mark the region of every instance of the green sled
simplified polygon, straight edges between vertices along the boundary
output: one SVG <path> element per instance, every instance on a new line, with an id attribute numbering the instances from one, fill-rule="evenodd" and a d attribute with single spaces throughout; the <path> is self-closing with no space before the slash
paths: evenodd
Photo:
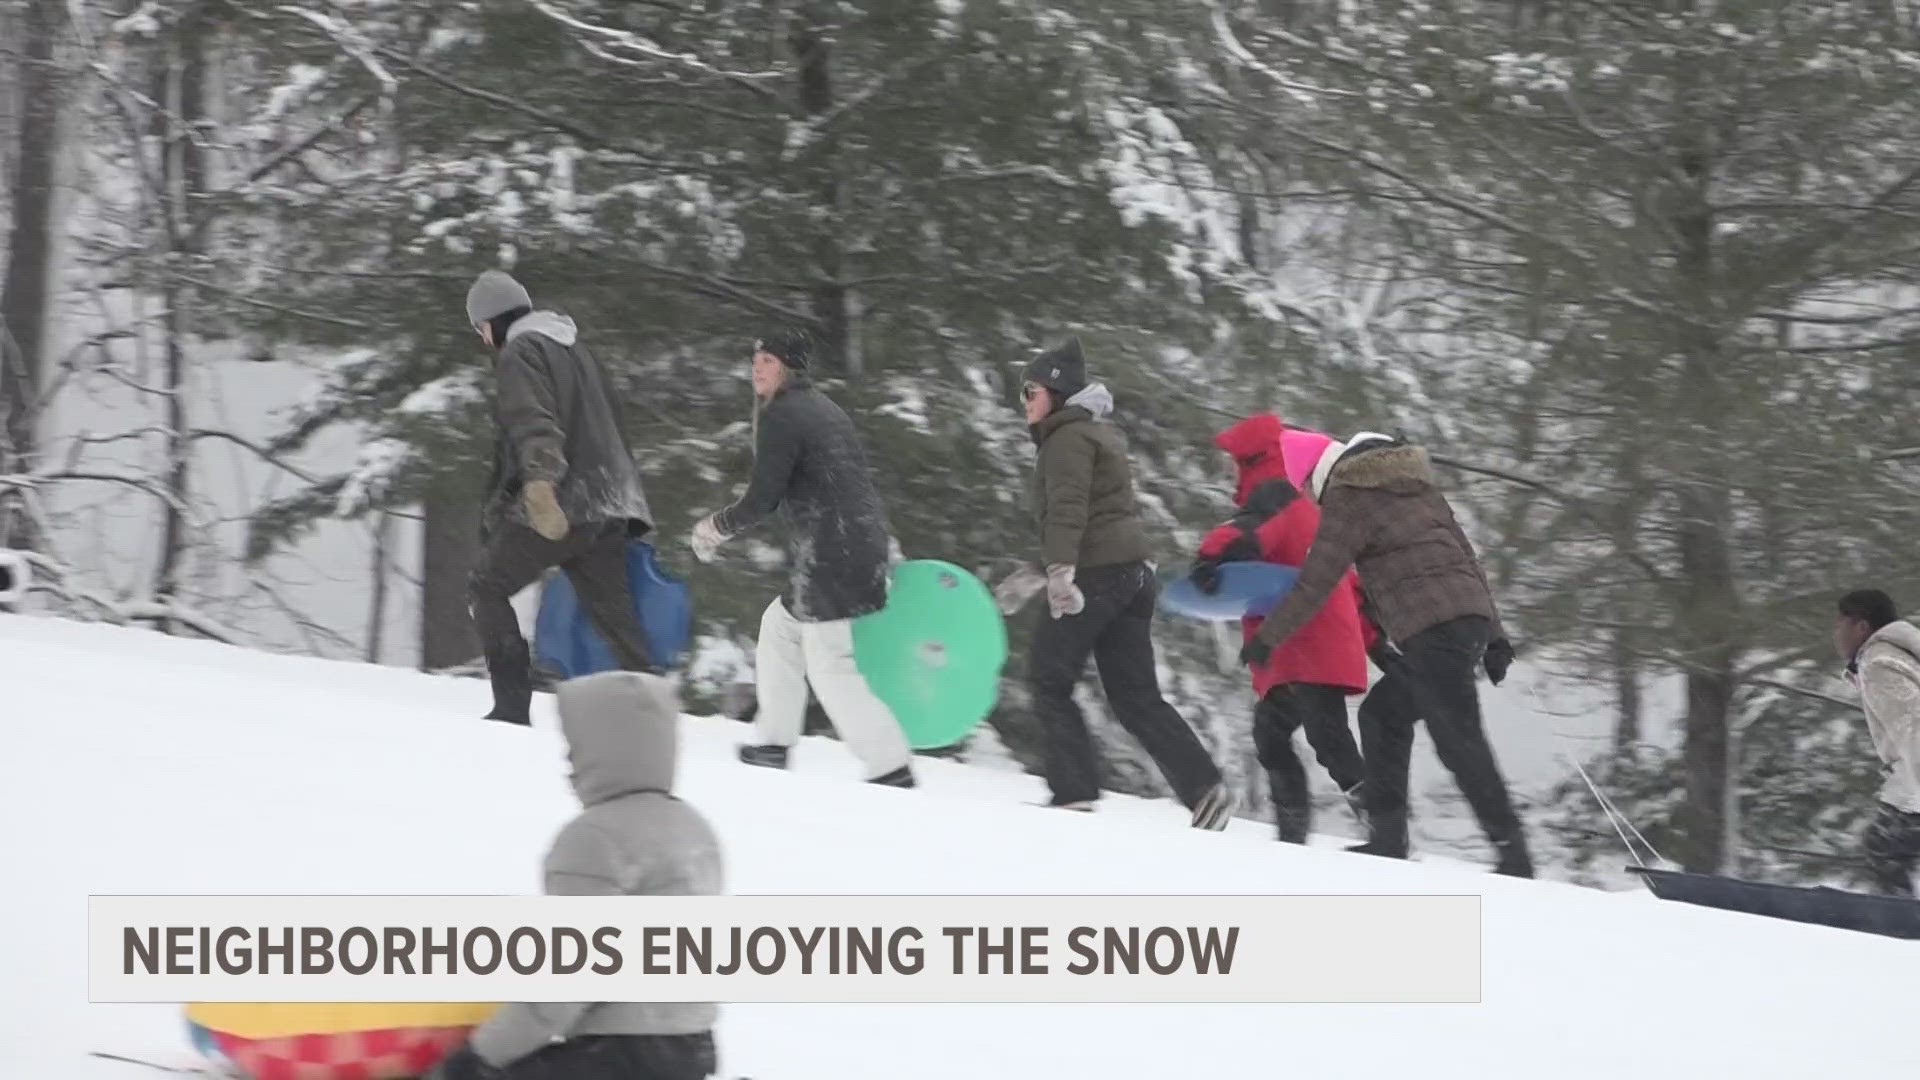
<path id="1" fill-rule="evenodd" d="M 938 560 L 909 560 L 896 565 L 885 608 L 853 620 L 855 663 L 876 695 L 889 706 L 912 748 L 920 751 L 956 745 L 992 711 L 1007 653 L 1007 630 L 989 589 L 978 578 L 958 566 Z"/>

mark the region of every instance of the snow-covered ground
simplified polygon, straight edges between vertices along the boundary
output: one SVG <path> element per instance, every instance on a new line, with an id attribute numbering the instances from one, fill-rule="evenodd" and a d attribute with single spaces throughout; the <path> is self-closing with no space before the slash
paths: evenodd
<path id="1" fill-rule="evenodd" d="M 1027 806 L 1042 793 L 1035 778 L 923 761 L 923 789 L 907 792 L 854 784 L 852 762 L 833 742 L 807 742 L 791 775 L 744 768 L 731 755 L 745 728 L 718 718 L 686 718 L 682 793 L 710 816 L 724 837 L 732 891 L 743 893 L 1478 893 L 1485 898 L 1485 1002 L 1467 1006 L 725 1006 L 720 1034 L 723 1074 L 767 1080 L 1042 1080 L 1219 1076 L 1350 1078 L 1781 1078 L 1911 1075 L 1920 1065 L 1906 984 L 1918 952 L 1912 943 L 1668 904 L 1645 895 L 1497 878 L 1456 862 L 1400 863 L 1275 844 L 1267 826 L 1244 820 L 1222 835 L 1194 832 L 1174 805 L 1115 797 L 1091 818 Z M 139 1080 L 160 1074 L 85 1056 L 90 1049 L 179 1059 L 186 1051 L 177 1007 L 89 1005 L 85 985 L 85 896 L 96 892 L 309 893 L 538 891 L 538 857 L 573 807 L 550 710 L 532 731 L 476 721 L 487 705 L 484 682 L 429 678 L 395 668 L 268 654 L 114 628 L 29 617 L 0 617 L 0 709 L 7 721 L 0 790 L 9 931 L 0 963 L 0 1076 L 52 1080 Z"/>

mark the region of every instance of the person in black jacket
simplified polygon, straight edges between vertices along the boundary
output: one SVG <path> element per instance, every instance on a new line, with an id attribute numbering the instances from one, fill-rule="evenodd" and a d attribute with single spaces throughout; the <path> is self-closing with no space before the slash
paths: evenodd
<path id="1" fill-rule="evenodd" d="M 784 769 L 790 748 L 801 736 L 810 684 L 840 736 L 863 763 L 870 782 L 912 787 L 911 751 L 889 707 L 874 694 L 854 661 L 852 621 L 885 606 L 893 550 L 882 505 L 858 431 L 842 409 L 812 385 L 808 372 L 809 341 L 804 332 L 791 331 L 755 343 L 752 364 L 753 389 L 764 406 L 759 424 L 754 471 L 748 490 L 738 501 L 696 524 L 691 543 L 699 560 L 709 562 L 722 544 L 779 512 L 789 528 L 789 584 L 763 613 L 756 650 L 756 743 L 742 747 L 740 757 L 749 764 Z"/>
<path id="2" fill-rule="evenodd" d="M 491 269 L 478 276 L 466 298 L 469 322 L 496 354 L 496 448 L 494 472 L 482 518 L 482 551 L 468 583 L 470 609 L 483 646 L 496 706 L 485 718 L 529 726 L 532 689 L 531 658 L 510 599 L 555 565 L 565 569 L 590 619 L 624 670 L 657 673 L 635 611 L 626 570 L 626 540 L 651 531 L 651 515 L 637 468 L 622 438 L 610 383 L 596 358 L 579 342 L 576 324 L 562 313 L 533 309 L 528 291 L 508 274 Z"/>

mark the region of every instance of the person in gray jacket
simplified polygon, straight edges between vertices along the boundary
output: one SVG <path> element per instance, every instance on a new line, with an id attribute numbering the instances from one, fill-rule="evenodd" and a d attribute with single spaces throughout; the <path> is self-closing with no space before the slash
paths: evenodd
<path id="1" fill-rule="evenodd" d="M 1913 874 L 1920 857 L 1920 627 L 1898 618 L 1893 601 L 1884 591 L 1868 589 L 1851 592 L 1839 601 L 1834 631 L 1834 646 L 1847 661 L 1847 677 L 1858 688 L 1870 737 L 1885 770 L 1885 780 L 1877 796 L 1876 815 L 1867 828 L 1864 841 L 1867 869 L 1878 893 L 1896 896 L 1914 897 Z"/>
<path id="2" fill-rule="evenodd" d="M 561 730 L 567 743 L 573 786 L 584 810 L 559 831 L 543 863 L 546 894 L 600 896 L 721 895 L 725 870 L 717 835 L 701 812 L 673 795 L 678 753 L 679 703 L 670 683 L 660 676 L 615 670 L 562 683 L 557 693 Z M 713 1029 L 719 1016 L 716 1003 L 606 1003 L 510 1003 L 502 1006 L 428 1076 L 427 1080 L 703 1080 L 718 1068 Z"/>
<path id="3" fill-rule="evenodd" d="M 483 552 L 469 580 L 469 601 L 493 687 L 495 706 L 485 718 L 528 725 L 533 684 L 529 650 L 510 599 L 557 565 L 566 572 L 590 620 L 624 670 L 657 671 L 635 612 L 626 569 L 626 541 L 649 533 L 653 524 L 638 469 L 623 439 L 611 384 L 599 362 L 579 340 L 576 323 L 561 313 L 534 309 L 528 291 L 508 274 L 488 269 L 473 283 L 467 298 L 467 318 L 485 342 L 496 350 L 496 451 L 493 477 L 482 517 Z"/>

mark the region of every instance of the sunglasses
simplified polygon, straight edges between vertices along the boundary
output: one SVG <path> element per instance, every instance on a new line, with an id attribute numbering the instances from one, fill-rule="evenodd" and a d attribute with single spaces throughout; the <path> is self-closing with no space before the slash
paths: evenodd
<path id="1" fill-rule="evenodd" d="M 1020 395 L 1022 402 L 1030 402 L 1040 395 L 1045 389 L 1044 387 L 1036 384 L 1029 383 L 1022 386 Z"/>

